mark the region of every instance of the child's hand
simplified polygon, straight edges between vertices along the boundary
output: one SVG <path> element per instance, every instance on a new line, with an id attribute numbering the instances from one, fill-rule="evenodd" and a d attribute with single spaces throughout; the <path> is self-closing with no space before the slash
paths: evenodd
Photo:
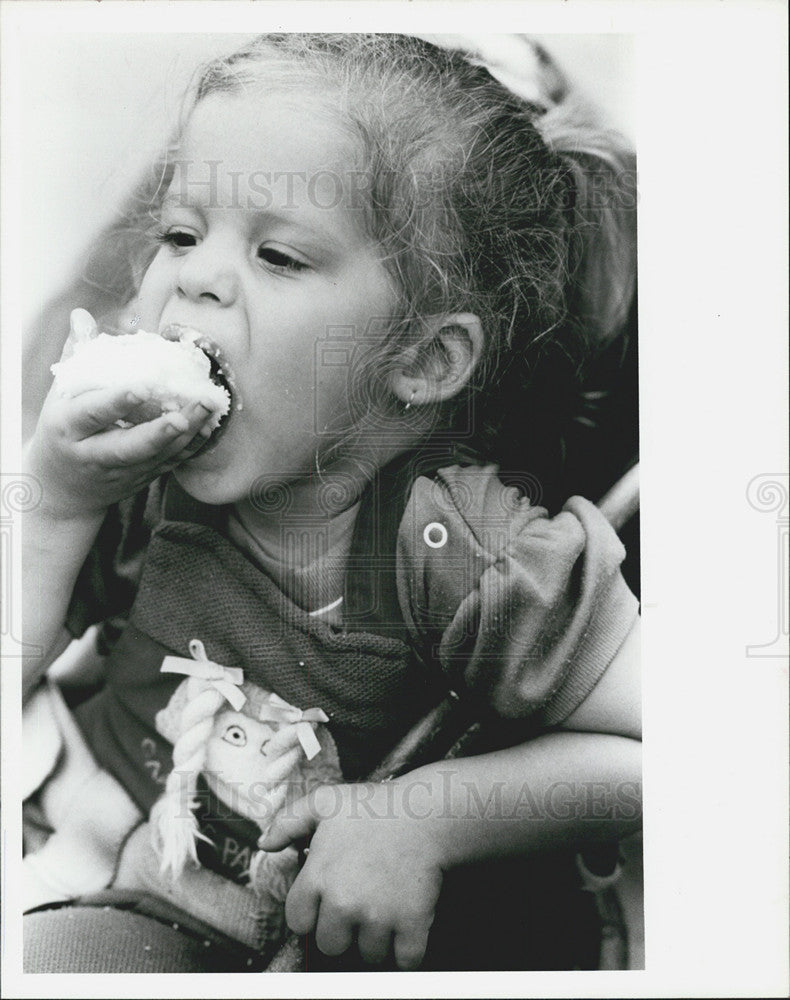
<path id="1" fill-rule="evenodd" d="M 389 783 L 323 786 L 290 806 L 286 815 L 278 817 L 258 845 L 267 850 L 277 850 L 294 841 L 312 834 L 307 859 L 286 900 L 286 919 L 291 930 L 302 935 L 315 931 L 317 945 L 326 955 L 340 955 L 356 940 L 362 958 L 369 963 L 381 963 L 393 949 L 396 963 L 403 970 L 417 969 L 423 958 L 442 881 L 440 851 L 430 823 L 420 819 L 420 808 L 410 808 L 404 793 L 409 785 Z"/>
<path id="2" fill-rule="evenodd" d="M 54 516 L 66 518 L 88 518 L 101 515 L 108 506 L 134 493 L 162 474 L 190 457 L 206 439 L 199 432 L 212 413 L 199 403 L 129 428 L 115 427 L 115 421 L 124 418 L 146 397 L 146 393 L 127 389 L 92 389 L 66 400 L 53 389 L 46 399 L 36 430 L 27 447 L 28 470 L 38 477 L 43 489 L 43 504 Z"/>

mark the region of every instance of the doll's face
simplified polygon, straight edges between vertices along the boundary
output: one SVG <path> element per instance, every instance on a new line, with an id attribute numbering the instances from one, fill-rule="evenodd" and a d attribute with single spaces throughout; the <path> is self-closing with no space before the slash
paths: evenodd
<path id="1" fill-rule="evenodd" d="M 237 783 L 247 785 L 257 782 L 265 782 L 273 760 L 279 756 L 276 746 L 270 750 L 277 728 L 274 724 L 259 721 L 247 715 L 229 709 L 218 714 L 215 719 L 212 733 L 207 743 L 205 770 L 224 783 L 230 785 Z"/>
<path id="2" fill-rule="evenodd" d="M 349 367 L 331 341 L 341 333 L 347 355 L 349 337 L 354 341 L 355 364 L 382 339 L 393 314 L 395 295 L 378 247 L 367 236 L 349 190 L 356 160 L 350 139 L 342 135 L 333 116 L 313 96 L 252 93 L 211 95 L 199 102 L 190 119 L 176 162 L 175 176 L 163 204 L 158 236 L 161 246 L 144 276 L 136 306 L 142 328 L 162 332 L 174 324 L 193 328 L 213 343 L 233 380 L 236 405 L 222 434 L 174 472 L 182 486 L 199 500 L 214 504 L 244 501 L 261 475 L 308 491 L 315 478 L 316 453 L 347 437 L 353 421 L 349 398 Z"/>

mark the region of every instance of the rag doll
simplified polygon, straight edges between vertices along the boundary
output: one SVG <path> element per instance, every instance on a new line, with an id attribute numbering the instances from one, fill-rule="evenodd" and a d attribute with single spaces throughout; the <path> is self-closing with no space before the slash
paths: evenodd
<path id="1" fill-rule="evenodd" d="M 258 825 L 262 836 L 280 811 L 318 785 L 343 781 L 335 743 L 323 724 L 328 718 L 318 707 L 302 711 L 272 693 L 244 680 L 242 670 L 210 663 L 199 640 L 189 643 L 193 660 L 166 656 L 161 671 L 189 674 L 156 717 L 157 730 L 173 744 L 173 766 L 162 797 L 152 808 L 151 823 L 154 844 L 160 856 L 162 873 L 177 880 L 187 862 L 199 865 L 198 840 L 208 841 L 195 814 L 200 782 L 220 804 Z M 250 889 L 255 894 L 259 949 L 267 953 L 278 945 L 284 933 L 284 901 L 300 867 L 298 851 L 291 845 L 280 852 L 256 851 L 251 858 L 248 873 Z"/>

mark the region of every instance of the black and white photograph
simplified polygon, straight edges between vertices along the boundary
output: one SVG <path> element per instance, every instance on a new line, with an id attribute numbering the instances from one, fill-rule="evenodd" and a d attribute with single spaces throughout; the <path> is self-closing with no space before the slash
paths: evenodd
<path id="1" fill-rule="evenodd" d="M 717 28 L 734 40 L 745 5 L 705 5 L 683 40 L 650 4 L 537 5 L 497 4 L 403 4 L 171 3 L 3 4 L 3 846 L 3 961 L 9 996 L 272 995 L 659 996 L 782 995 L 786 981 L 787 558 L 786 363 L 780 304 L 787 282 L 785 222 L 786 96 L 774 89 L 763 190 L 776 200 L 764 219 L 754 197 L 715 203 L 733 181 L 724 162 L 706 191 L 703 139 L 725 117 L 717 98 L 696 130 L 649 86 Z M 694 249 L 692 233 L 709 217 L 731 235 L 744 282 L 687 263 L 723 250 Z M 760 544 L 717 536 L 715 505 L 729 506 Z M 781 82 L 787 56 L 777 46 L 746 86 Z M 763 40 L 784 16 L 769 3 L 754 22 Z M 757 403 L 744 403 L 718 367 L 756 389 Z M 747 298 L 759 331 L 734 343 Z M 750 257 L 754 223 L 773 255 Z M 742 579 L 722 603 L 723 565 Z M 743 291 L 759 268 L 765 285 L 756 302 Z"/>

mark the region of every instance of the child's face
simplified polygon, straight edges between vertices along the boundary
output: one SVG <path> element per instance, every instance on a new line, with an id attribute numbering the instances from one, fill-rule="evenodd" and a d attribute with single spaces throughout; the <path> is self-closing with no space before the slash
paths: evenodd
<path id="1" fill-rule="evenodd" d="M 190 326 L 214 342 L 234 379 L 237 408 L 216 440 L 175 472 L 180 482 L 195 497 L 211 504 L 241 501 L 261 475 L 309 488 L 317 452 L 349 430 L 349 339 L 367 351 L 382 335 L 395 303 L 391 282 L 351 203 L 348 179 L 353 173 L 351 150 L 330 116 L 313 103 L 289 95 L 211 95 L 198 105 L 188 125 L 160 223 L 163 243 L 143 278 L 137 308 L 142 328 L 162 331 L 172 323 Z M 341 341 L 332 352 L 332 334 Z"/>

